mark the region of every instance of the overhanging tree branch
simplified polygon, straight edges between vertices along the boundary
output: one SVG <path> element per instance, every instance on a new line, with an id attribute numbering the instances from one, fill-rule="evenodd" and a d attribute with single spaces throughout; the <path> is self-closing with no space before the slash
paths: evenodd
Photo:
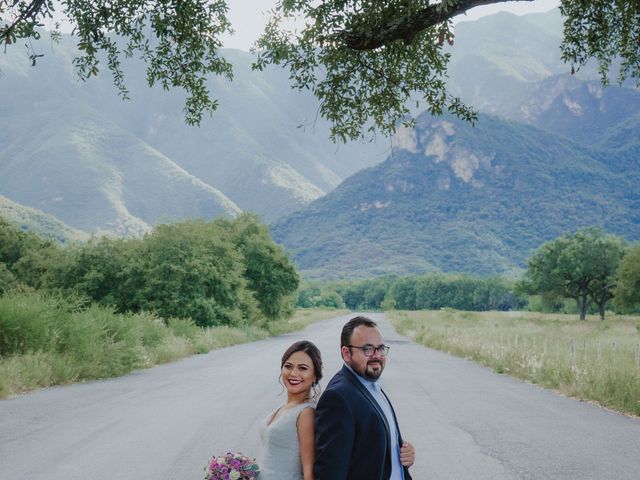
<path id="1" fill-rule="evenodd" d="M 453 50 L 445 47 L 445 40 L 451 43 L 453 36 L 451 19 L 479 6 L 503 3 L 507 0 L 279 0 L 263 36 L 256 43 L 258 58 L 254 66 L 261 69 L 272 63 L 288 68 L 293 88 L 311 90 L 321 103 L 320 114 L 332 123 L 331 137 L 342 140 L 364 138 L 365 133 L 377 129 L 386 134 L 394 132 L 398 123 L 411 116 L 407 103 L 416 99 L 434 115 L 447 111 L 472 122 L 476 117 L 475 112 L 447 92 L 447 68 Z M 189 96 L 184 108 L 187 123 L 198 124 L 204 112 L 213 112 L 218 105 L 206 86 L 210 73 L 232 78 L 231 66 L 222 55 L 222 34 L 232 31 L 227 16 L 229 0 L 0 0 L 0 40 L 6 47 L 20 39 L 39 39 L 43 22 L 58 10 L 73 27 L 80 53 L 74 62 L 82 79 L 95 75 L 106 52 L 108 67 L 120 92 L 126 93 L 119 61 L 138 52 L 147 66 L 147 80 L 150 85 L 158 84 L 165 88 L 183 88 Z M 631 77 L 640 86 L 640 2 L 636 0 L 559 0 L 560 12 L 564 19 L 564 34 L 561 47 L 562 60 L 570 64 L 572 72 L 593 58 L 598 64 L 603 83 L 608 83 L 608 73 L 614 60 L 620 59 L 619 82 Z M 32 52 L 29 57 L 34 62 L 40 55 Z M 368 75 L 372 68 L 384 75 Z M 383 79 L 399 79 L 395 84 Z M 287 27 L 288 19 L 296 28 Z"/>
<path id="2" fill-rule="evenodd" d="M 45 0 L 34 0 L 22 8 L 24 9 L 13 21 L 12 23 L 4 26 L 0 31 L 0 38 L 9 43 L 14 32 L 22 23 L 29 19 L 35 21 L 36 17 L 41 13 L 45 5 Z M 11 7 L 14 7 L 19 3 L 15 1 Z M 0 12 L 0 13 L 4 13 L 4 7 Z"/>
<path id="3" fill-rule="evenodd" d="M 403 15 L 389 20 L 369 31 L 343 31 L 338 35 L 348 48 L 356 50 L 373 50 L 398 40 L 402 40 L 406 43 L 411 43 L 413 37 L 428 28 L 466 12 L 474 7 L 511 1 L 525 1 L 530 2 L 535 0 L 460 0 L 449 2 L 444 1 L 441 3 L 433 4 L 412 14 Z"/>

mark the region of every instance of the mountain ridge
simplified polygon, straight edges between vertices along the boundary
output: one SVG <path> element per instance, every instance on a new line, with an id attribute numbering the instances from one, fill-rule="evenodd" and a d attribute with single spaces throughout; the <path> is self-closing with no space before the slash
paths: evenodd
<path id="1" fill-rule="evenodd" d="M 398 135 L 393 155 L 383 163 L 355 174 L 328 195 L 272 225 L 273 238 L 286 247 L 305 278 L 346 278 L 354 275 L 362 277 L 389 274 L 423 274 L 437 271 L 516 276 L 523 270 L 528 254 L 543 242 L 570 230 L 595 225 L 630 239 L 640 239 L 640 212 L 633 187 L 640 179 L 640 167 L 630 161 L 625 171 L 612 171 L 599 153 L 533 127 L 481 115 L 475 128 L 449 116 L 435 119 L 423 114 L 418 119 L 415 129 L 408 129 Z"/>
<path id="2" fill-rule="evenodd" d="M 527 252 L 566 229 L 595 225 L 636 240 L 640 199 L 635 195 L 640 144 L 640 91 L 627 85 L 601 87 L 597 70 L 588 65 L 574 76 L 560 59 L 561 20 L 558 11 L 521 16 L 497 15 L 456 25 L 449 80 L 451 91 L 482 112 L 475 128 L 448 117 L 430 119 L 420 115 L 416 129 L 400 129 L 393 139 L 381 139 L 377 144 L 357 143 L 336 146 L 328 142 L 328 124 L 317 117 L 317 104 L 312 95 L 291 91 L 284 70 L 251 71 L 251 56 L 241 51 L 224 51 L 237 69 L 233 84 L 216 77 L 208 84 L 220 102 L 219 109 L 198 128 L 184 126 L 183 95 L 145 86 L 143 69 L 137 64 L 125 64 L 132 101 L 120 102 L 110 78 L 101 76 L 82 84 L 73 79 L 72 46 L 68 36 L 32 69 L 25 55 L 9 54 L 0 56 L 4 77 L 0 97 L 0 192 L 15 202 L 38 208 L 90 233 L 142 234 L 158 222 L 236 214 L 239 210 L 257 212 L 263 221 L 273 223 L 274 236 L 288 246 L 306 277 L 315 278 L 454 271 L 515 276 L 521 271 Z"/>
<path id="3" fill-rule="evenodd" d="M 29 231 L 37 234 L 42 237 L 63 243 L 86 241 L 90 236 L 86 233 L 70 227 L 54 217 L 41 211 L 15 203 L 6 197 L 0 195 L 0 217 L 14 224 L 24 231 Z"/>
<path id="4" fill-rule="evenodd" d="M 137 193 L 130 189 L 128 199 L 117 198 L 110 185 L 102 185 L 108 154 L 104 149 L 77 148 L 68 134 L 70 130 L 91 125 L 105 137 L 112 136 L 137 143 L 138 157 L 162 157 L 167 169 L 165 177 L 172 177 L 171 170 L 179 168 L 198 180 L 221 205 L 217 212 L 200 201 L 203 208 L 199 210 L 184 204 L 166 212 L 165 218 L 179 218 L 182 214 L 207 217 L 231 210 L 253 211 L 267 221 L 290 212 L 327 192 L 360 168 L 384 160 L 377 152 L 389 147 L 355 143 L 337 147 L 328 140 L 328 124 L 315 117 L 317 106 L 311 94 L 290 91 L 285 71 L 274 69 L 259 73 L 251 70 L 251 55 L 237 51 L 224 52 L 234 63 L 236 72 L 234 83 L 214 77 L 208 86 L 219 99 L 219 108 L 212 117 L 205 117 L 198 128 L 186 126 L 182 110 L 184 95 L 178 91 L 165 92 L 159 87 L 148 88 L 142 65 L 128 61 L 123 64 L 131 101 L 120 101 L 110 78 L 103 74 L 82 83 L 76 79 L 71 62 L 75 46 L 64 34 L 60 44 L 33 46 L 50 51 L 32 69 L 20 49 L 10 49 L 1 57 L 0 124 L 0 191 L 15 201 L 56 215 L 75 227 L 89 231 L 111 230 L 118 234 L 138 234 L 149 229 L 162 215 L 140 213 L 142 217 L 127 213 L 127 204 L 148 205 L 144 210 L 153 212 L 154 197 L 150 182 L 140 182 Z M 82 183 L 90 184 L 101 200 L 90 199 L 83 210 L 77 201 L 66 205 L 58 190 L 64 187 L 71 196 L 68 183 L 58 175 L 60 185 L 53 185 L 54 173 L 49 171 L 47 181 L 25 166 L 29 161 L 22 152 L 34 150 L 34 143 L 42 147 L 36 154 L 51 163 L 61 162 L 46 146 L 52 141 L 58 150 L 66 149 L 64 163 L 74 163 L 83 173 Z M 41 197 L 35 202 L 30 193 L 36 187 Z M 96 208 L 101 211 L 101 218 L 92 225 Z M 22 177 L 29 170 L 30 186 Z M 101 194 L 101 190 L 111 191 L 111 198 Z M 69 143 L 65 146 L 59 145 L 64 137 Z"/>

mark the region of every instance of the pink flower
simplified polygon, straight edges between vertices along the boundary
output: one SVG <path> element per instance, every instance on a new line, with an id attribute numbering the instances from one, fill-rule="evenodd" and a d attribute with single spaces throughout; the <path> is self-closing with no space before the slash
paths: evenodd
<path id="1" fill-rule="evenodd" d="M 240 453 L 235 453 L 227 452 L 226 455 L 213 458 L 205 469 L 205 480 L 251 480 L 257 477 L 259 470 L 258 466 L 253 459 L 245 456 Z"/>

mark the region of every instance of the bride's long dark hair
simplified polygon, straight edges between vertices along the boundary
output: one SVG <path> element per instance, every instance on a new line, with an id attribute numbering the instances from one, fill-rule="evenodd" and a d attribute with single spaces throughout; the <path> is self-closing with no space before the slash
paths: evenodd
<path id="1" fill-rule="evenodd" d="M 318 397 L 320 393 L 320 389 L 319 382 L 322 377 L 322 360 L 320 351 L 315 344 L 307 340 L 303 340 L 293 343 L 284 353 L 281 360 L 281 370 L 286 362 L 295 352 L 302 352 L 308 355 L 311 359 L 314 370 L 315 380 L 312 385 L 313 394 L 312 398 L 314 399 Z"/>

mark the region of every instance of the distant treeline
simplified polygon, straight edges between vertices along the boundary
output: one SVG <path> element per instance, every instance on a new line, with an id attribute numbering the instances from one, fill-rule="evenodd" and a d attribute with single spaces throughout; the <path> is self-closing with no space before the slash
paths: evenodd
<path id="1" fill-rule="evenodd" d="M 202 327 L 221 325 L 233 326 L 266 322 L 291 315 L 299 278 L 294 266 L 279 246 L 273 242 L 265 225 L 260 224 L 256 216 L 244 214 L 233 220 L 220 218 L 209 222 L 195 220 L 157 226 L 153 231 L 138 239 L 100 237 L 81 244 L 63 246 L 22 231 L 0 218 L 0 295 L 7 291 L 32 290 L 80 297 L 91 303 L 114 308 L 119 313 L 153 312 L 164 319 L 189 318 Z"/>
<path id="2" fill-rule="evenodd" d="M 443 308 L 471 311 L 495 310 L 499 311 L 524 309 L 545 312 L 579 313 L 581 320 L 585 320 L 586 314 L 598 312 L 603 321 L 607 310 L 613 310 L 619 313 L 635 313 L 640 309 L 640 243 L 629 245 L 621 238 L 596 228 L 585 228 L 573 233 L 566 233 L 541 245 L 529 258 L 527 269 L 519 280 L 513 281 L 500 277 L 480 277 L 463 274 L 435 274 L 405 277 L 385 277 L 354 282 L 310 283 L 299 288 L 297 303 L 299 307 L 323 306 L 328 307 L 346 307 L 354 310 L 369 309 L 435 310 Z"/>
<path id="3" fill-rule="evenodd" d="M 511 310 L 520 309 L 528 303 L 526 297 L 515 293 L 515 283 L 499 277 L 491 277 L 485 278 L 459 274 L 430 274 L 432 275 L 401 277 L 384 277 L 356 282 L 312 283 L 302 286 L 298 293 L 297 307 L 321 306 L 332 307 L 345 307 L 355 310 L 393 308 L 406 310 L 439 309 L 446 307 L 461 310 L 477 311 L 498 310 Z"/>

